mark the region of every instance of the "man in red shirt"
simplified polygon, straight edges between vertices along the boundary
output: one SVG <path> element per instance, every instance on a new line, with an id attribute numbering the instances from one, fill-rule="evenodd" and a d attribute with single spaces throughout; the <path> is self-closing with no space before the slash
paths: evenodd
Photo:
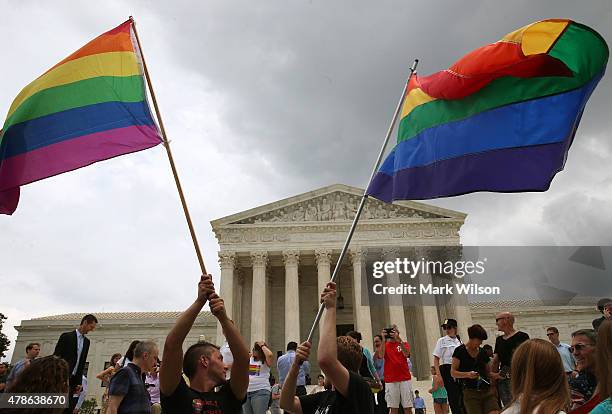
<path id="1" fill-rule="evenodd" d="M 410 356 L 410 348 L 409 344 L 401 339 L 399 330 L 395 324 L 392 329 L 385 329 L 380 333 L 385 339 L 385 346 L 381 348 L 384 360 L 385 401 L 390 410 L 390 414 L 398 414 L 400 402 L 404 410 L 404 414 L 412 414 L 413 401 L 412 397 L 411 380 L 411 376 L 407 360 Z"/>

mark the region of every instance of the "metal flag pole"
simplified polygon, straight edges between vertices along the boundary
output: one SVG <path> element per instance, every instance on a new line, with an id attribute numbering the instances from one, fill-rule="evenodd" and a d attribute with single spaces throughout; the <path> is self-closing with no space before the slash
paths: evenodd
<path id="1" fill-rule="evenodd" d="M 331 282 L 335 282 L 342 262 L 345 256 L 359 219 L 365 204 L 365 202 L 368 197 L 367 190 L 371 182 L 377 171 L 383 156 L 384 152 L 393 130 L 402 106 L 410 80 L 415 73 L 419 60 L 415 59 L 411 68 L 409 76 L 398 103 L 393 117 L 388 129 L 386 136 L 382 145 L 367 185 L 366 186 L 362 197 L 343 247 L 335 267 L 331 278 Z M 311 342 L 314 332 L 320 321 L 324 309 L 324 305 L 320 304 L 316 317 L 313 323 L 306 341 Z"/>
<path id="2" fill-rule="evenodd" d="M 207 274 L 205 266 L 189 211 L 179 178 L 170 147 L 170 143 L 167 137 L 161 115 L 147 67 L 141 45 L 136 28 L 136 23 L 132 16 L 129 16 L 137 43 L 142 61 L 145 76 L 159 124 L 161 135 L 163 140 L 163 144 L 166 150 L 172 172 L 177 188 L 184 213 L 186 219 L 193 243 L 202 274 Z"/>

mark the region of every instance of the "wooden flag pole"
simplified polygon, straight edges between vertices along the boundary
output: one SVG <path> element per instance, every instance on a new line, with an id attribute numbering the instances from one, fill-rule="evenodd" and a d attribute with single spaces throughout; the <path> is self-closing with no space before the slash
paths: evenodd
<path id="1" fill-rule="evenodd" d="M 194 228 L 176 168 L 163 122 L 152 84 L 147 67 L 144 55 L 137 31 L 135 21 L 131 15 L 129 19 L 132 23 L 134 33 L 139 49 L 144 71 L 145 78 L 149 89 L 156 114 L 158 120 L 163 143 L 167 153 L 170 165 L 172 171 L 179 195 L 182 206 L 191 236 L 198 260 L 202 274 L 207 274 L 207 273 Z"/>
<path id="2" fill-rule="evenodd" d="M 335 282 L 338 273 L 357 225 L 359 219 L 365 204 L 365 202 L 368 197 L 367 190 L 380 165 L 386 147 L 393 130 L 401 109 L 404 100 L 406 95 L 408 85 L 416 70 L 418 63 L 418 59 L 415 59 L 411 68 L 409 76 L 397 106 L 383 143 L 376 161 L 371 175 L 362 197 L 343 247 L 335 267 L 331 278 L 331 282 Z M 320 321 L 324 309 L 324 305 L 320 304 L 318 311 L 306 341 L 311 342 L 314 332 Z"/>

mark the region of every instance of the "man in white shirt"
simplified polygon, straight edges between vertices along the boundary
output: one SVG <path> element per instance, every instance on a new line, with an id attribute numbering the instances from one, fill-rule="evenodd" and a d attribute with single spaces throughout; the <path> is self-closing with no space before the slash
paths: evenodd
<path id="1" fill-rule="evenodd" d="M 232 353 L 228 343 L 226 339 L 225 339 L 223 344 L 220 348 L 219 351 L 223 357 L 223 362 L 224 364 L 227 369 L 226 374 L 226 380 L 230 380 L 231 376 L 231 369 L 234 361 Z M 225 332 L 222 333 L 225 335 Z"/>
<path id="2" fill-rule="evenodd" d="M 287 344 L 287 352 L 278 358 L 277 363 L 277 367 L 279 375 L 279 383 L 282 388 L 284 382 L 296 357 L 297 343 L 292 341 Z M 310 371 L 310 364 L 308 361 L 304 361 L 301 365 L 296 384 L 296 396 L 302 396 L 307 394 L 306 386 L 306 375 L 308 375 Z"/>
<path id="3" fill-rule="evenodd" d="M 456 381 L 451 375 L 452 357 L 454 350 L 462 343 L 457 335 L 457 321 L 453 319 L 446 319 L 441 326 L 445 331 L 446 335 L 438 339 L 435 348 L 433 352 L 436 375 L 437 386 L 440 387 L 444 386 L 447 390 L 449 405 L 453 414 L 458 414 L 462 413 L 461 405 L 461 391 Z"/>

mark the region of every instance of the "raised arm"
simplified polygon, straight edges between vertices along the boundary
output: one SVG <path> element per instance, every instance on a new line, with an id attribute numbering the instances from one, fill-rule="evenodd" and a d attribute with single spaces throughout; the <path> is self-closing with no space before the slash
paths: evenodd
<path id="1" fill-rule="evenodd" d="M 108 376 L 114 371 L 114 367 L 113 366 L 109 366 L 109 367 L 96 375 L 96 378 L 103 381 L 107 381 L 108 380 Z"/>
<path id="2" fill-rule="evenodd" d="M 321 302 L 324 303 L 325 310 L 320 323 L 320 338 L 318 348 L 318 362 L 321 369 L 330 380 L 338 392 L 345 397 L 348 397 L 349 376 L 349 372 L 339 361 L 337 357 L 336 316 L 336 284 L 333 282 L 328 282 L 321 295 Z"/>
<path id="3" fill-rule="evenodd" d="M 405 343 L 401 337 L 398 330 L 397 331 L 397 327 L 394 326 L 394 331 L 396 335 L 395 337 L 399 342 L 400 347 L 401 351 L 406 358 L 410 358 L 410 350 L 406 347 Z"/>
<path id="4" fill-rule="evenodd" d="M 297 378 L 300 370 L 301 369 L 300 364 L 306 363 L 308 358 L 309 358 L 311 346 L 310 342 L 304 342 L 296 349 L 296 357 L 286 377 L 281 390 L 280 403 L 280 407 L 287 412 L 294 414 L 302 414 L 302 409 L 300 399 L 295 395 L 296 391 Z"/>
<path id="5" fill-rule="evenodd" d="M 380 357 L 384 360 L 385 355 L 387 338 L 386 339 L 385 333 L 385 329 L 381 330 L 381 334 L 380 334 L 383 341 L 380 348 Z"/>
<path id="6" fill-rule="evenodd" d="M 194 322 L 207 300 L 209 294 L 214 293 L 214 286 L 211 275 L 205 275 L 200 278 L 197 297 L 193 304 L 181 314 L 166 338 L 164 348 L 161 367 L 159 375 L 160 379 L 160 390 L 163 394 L 168 395 L 172 394 L 180 382 L 182 370 L 183 354 L 182 345 Z"/>
<path id="7" fill-rule="evenodd" d="M 247 346 L 234 323 L 227 315 L 224 305 L 224 301 L 215 293 L 209 295 L 211 312 L 219 321 L 225 333 L 226 338 L 233 356 L 232 372 L 231 375 L 230 386 L 235 397 L 241 400 L 246 396 L 249 380 L 248 370 L 249 368 L 249 352 Z"/>
<path id="8" fill-rule="evenodd" d="M 272 367 L 273 354 L 265 342 L 261 341 L 259 342 L 255 342 L 260 346 L 265 357 L 265 362 L 268 367 Z"/>

